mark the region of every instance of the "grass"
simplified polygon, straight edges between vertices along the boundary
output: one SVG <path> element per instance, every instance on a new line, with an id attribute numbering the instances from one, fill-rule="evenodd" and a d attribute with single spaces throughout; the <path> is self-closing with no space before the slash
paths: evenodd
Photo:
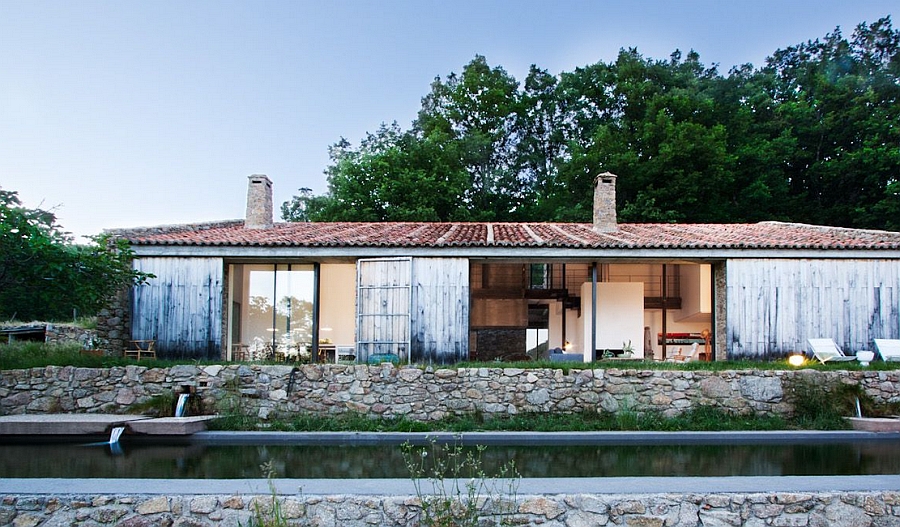
<path id="1" fill-rule="evenodd" d="M 546 361 L 496 362 L 462 362 L 450 367 L 463 368 L 510 368 L 533 369 L 560 369 L 567 373 L 572 370 L 599 369 L 637 369 L 659 371 L 715 371 L 738 370 L 795 370 L 799 368 L 789 365 L 785 359 L 763 361 L 749 360 L 675 362 L 665 362 L 637 359 L 632 361 L 610 360 L 601 360 L 590 363 L 562 363 Z M 886 371 L 900 369 L 900 362 L 886 362 L 877 360 L 864 367 L 855 362 L 847 362 L 822 364 L 814 360 L 807 360 L 801 369 L 811 369 L 819 371 L 865 370 Z"/>
<path id="2" fill-rule="evenodd" d="M 25 321 L 12 319 L 0 321 L 0 327 L 11 327 L 49 324 L 73 326 L 85 329 L 96 329 L 97 325 L 97 316 L 79 316 L 73 320 L 39 321 Z"/>
<path id="3" fill-rule="evenodd" d="M 452 365 L 415 365 L 421 368 L 508 368 L 531 369 L 557 369 L 567 373 L 573 370 L 598 369 L 627 369 L 689 371 L 764 370 L 796 370 L 784 360 L 759 361 L 745 360 L 704 362 L 700 361 L 673 363 L 641 360 L 625 361 L 602 360 L 591 363 L 562 363 L 546 361 L 502 362 L 462 362 Z M 135 364 L 134 360 L 117 357 L 85 355 L 78 344 L 57 345 L 34 342 L 14 342 L 0 345 L 0 370 L 51 366 L 108 367 Z M 868 367 L 861 367 L 855 361 L 821 365 L 816 361 L 807 361 L 803 368 L 822 371 L 855 370 L 872 370 L 879 371 L 900 369 L 900 362 L 873 361 Z M 155 367 L 167 367 L 182 364 L 201 365 L 226 363 L 222 361 L 187 359 L 140 360 L 140 366 Z M 267 362 L 263 364 L 285 365 L 285 363 Z"/>
<path id="4" fill-rule="evenodd" d="M 381 432 L 447 432 L 454 433 L 488 431 L 530 431 L 534 432 L 589 431 L 717 431 L 780 430 L 800 428 L 796 423 L 777 416 L 735 416 L 713 407 L 699 407 L 675 417 L 667 417 L 657 412 L 620 411 L 616 413 L 586 414 L 544 414 L 532 413 L 503 417 L 484 418 L 481 414 L 460 415 L 434 421 L 423 422 L 404 419 L 373 419 L 360 414 L 350 413 L 327 417 L 305 414 L 273 420 L 266 425 L 266 430 L 302 432 L 332 431 Z M 210 423 L 210 428 L 216 430 L 258 430 L 258 420 L 248 416 L 230 414 Z M 832 423 L 828 429 L 839 429 L 845 426 L 842 421 L 840 425 Z"/>
<path id="5" fill-rule="evenodd" d="M 23 369 L 50 366 L 68 366 L 98 368 L 132 365 L 138 363 L 131 359 L 82 353 L 82 347 L 78 344 L 47 344 L 39 342 L 15 342 L 6 344 L 0 344 L 0 370 Z M 195 361 L 143 360 L 139 365 L 150 367 L 165 367 L 187 363 L 194 364 Z"/>

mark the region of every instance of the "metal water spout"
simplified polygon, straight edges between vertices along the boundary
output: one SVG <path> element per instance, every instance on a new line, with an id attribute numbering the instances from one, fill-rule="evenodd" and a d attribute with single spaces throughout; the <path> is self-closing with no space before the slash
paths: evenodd
<path id="1" fill-rule="evenodd" d="M 185 393 L 180 394 L 177 402 L 174 417 L 184 417 L 184 414 L 187 401 L 191 394 Z"/>
<path id="2" fill-rule="evenodd" d="M 857 416 L 858 418 L 862 418 L 861 407 L 860 402 L 858 396 L 856 399 L 856 410 Z"/>

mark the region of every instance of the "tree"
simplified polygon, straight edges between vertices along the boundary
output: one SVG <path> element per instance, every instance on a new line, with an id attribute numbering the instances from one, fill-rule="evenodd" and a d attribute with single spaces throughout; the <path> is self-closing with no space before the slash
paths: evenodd
<path id="1" fill-rule="evenodd" d="M 500 221 L 514 220 L 522 216 L 523 205 L 533 200 L 531 189 L 519 177 L 515 153 L 519 138 L 515 133 L 516 116 L 519 109 L 518 82 L 501 67 L 490 68 L 484 56 L 478 55 L 464 67 L 460 76 L 452 72 L 444 81 L 437 77 L 431 86 L 431 91 L 424 99 L 413 129 L 423 138 L 452 149 L 470 177 L 461 202 L 473 219 Z"/>
<path id="2" fill-rule="evenodd" d="M 896 205 L 896 175 L 900 170 L 900 32 L 892 28 L 890 18 L 886 17 L 870 25 L 859 24 L 850 40 L 845 38 L 839 28 L 823 38 L 774 52 L 761 72 L 772 77 L 773 98 L 776 103 L 775 118 L 794 144 L 785 171 L 796 221 L 871 228 L 897 227 L 896 216 L 889 213 Z"/>
<path id="3" fill-rule="evenodd" d="M 344 140 L 334 145 L 329 152 L 333 163 L 327 169 L 329 188 L 327 196 L 313 196 L 301 188 L 301 193 L 282 206 L 283 218 L 293 221 L 445 221 L 469 219 L 465 208 L 459 205 L 465 199 L 468 177 L 460 161 L 460 155 L 452 142 L 446 142 L 438 131 L 426 138 L 421 138 L 411 131 L 403 132 L 394 122 L 391 126 L 382 125 L 376 133 L 367 135 L 357 149 Z"/>
<path id="4" fill-rule="evenodd" d="M 132 253 L 125 241 L 103 236 L 94 237 L 90 245 L 74 245 L 69 235 L 62 231 L 51 211 L 23 208 L 16 192 L 0 190 L 0 317 L 8 319 L 53 321 L 71 319 L 74 315 L 87 316 L 95 314 L 117 290 L 125 286 L 140 283 L 151 276 L 133 270 L 131 266 Z"/>
<path id="5" fill-rule="evenodd" d="M 732 68 L 726 77 L 701 63 L 698 53 L 674 51 L 667 61 L 645 58 L 635 49 L 622 49 L 614 62 L 589 65 L 555 76 L 533 65 L 522 86 L 500 66 L 490 66 L 484 56 L 477 56 L 459 73 L 435 78 L 410 131 L 384 126 L 354 149 L 345 140 L 332 147 L 328 193 L 323 197 L 301 192 L 283 211 L 286 219 L 391 221 L 396 220 L 591 221 L 593 176 L 606 170 L 617 174 L 619 219 L 634 222 L 749 222 L 777 220 L 866 228 L 900 229 L 900 36 L 887 17 L 872 24 L 860 24 L 848 40 L 838 29 L 821 39 L 775 51 L 762 69 L 747 64 Z"/>

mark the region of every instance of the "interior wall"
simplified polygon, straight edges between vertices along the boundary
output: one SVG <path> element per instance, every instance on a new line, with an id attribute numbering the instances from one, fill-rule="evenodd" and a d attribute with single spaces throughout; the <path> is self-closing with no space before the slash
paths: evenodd
<path id="1" fill-rule="evenodd" d="M 503 327 L 511 327 L 524 329 L 527 325 L 528 309 L 527 301 L 523 299 L 473 299 L 471 307 L 471 317 L 470 322 L 472 327 L 488 327 L 492 328 Z"/>
<path id="2" fill-rule="evenodd" d="M 320 264 L 320 310 L 319 315 L 320 331 L 319 335 L 320 339 L 330 339 L 336 346 L 354 346 L 356 337 L 356 264 Z"/>
<path id="3" fill-rule="evenodd" d="M 599 354 L 604 350 L 621 350 L 630 341 L 634 349 L 634 358 L 643 357 L 643 348 L 640 344 L 643 340 L 644 284 L 640 282 L 602 282 L 597 284 L 597 325 L 596 346 Z M 583 283 L 581 293 L 584 330 L 583 339 L 586 359 L 590 359 L 591 336 L 592 296 L 592 283 Z"/>
<path id="4" fill-rule="evenodd" d="M 711 266 L 706 264 L 700 265 L 680 265 L 680 284 L 682 304 L 678 314 L 677 321 L 711 323 L 712 304 L 711 287 Z"/>
<path id="5" fill-rule="evenodd" d="M 563 303 L 558 301 L 552 301 L 549 305 L 549 348 L 552 349 L 557 347 L 563 348 L 566 340 L 571 344 L 570 352 L 583 351 L 581 333 L 579 321 L 579 311 L 576 309 L 569 309 L 566 313 L 566 326 L 565 337 L 563 337 L 562 322 Z"/>

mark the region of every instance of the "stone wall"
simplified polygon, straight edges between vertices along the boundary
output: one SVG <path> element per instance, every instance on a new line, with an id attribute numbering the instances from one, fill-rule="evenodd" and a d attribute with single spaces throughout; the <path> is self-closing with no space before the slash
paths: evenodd
<path id="1" fill-rule="evenodd" d="M 130 340 L 130 288 L 120 291 L 109 300 L 106 305 L 97 315 L 97 335 L 101 349 L 107 354 L 113 356 L 123 356 L 127 341 Z"/>
<path id="2" fill-rule="evenodd" d="M 873 492 L 832 493 L 727 493 L 707 495 L 684 493 L 615 495 L 599 494 L 520 496 L 506 507 L 512 511 L 502 517 L 488 516 L 482 525 L 498 525 L 501 518 L 508 525 L 544 525 L 548 527 L 571 527 L 617 525 L 649 527 L 752 526 L 894 526 L 900 524 L 900 492 Z M 121 527 L 182 526 L 227 526 L 250 525 L 256 510 L 271 518 L 273 496 L 211 495 L 171 496 L 125 495 L 94 496 L 61 494 L 56 496 L 40 495 L 5 495 L 0 504 L 0 526 L 70 525 L 74 526 L 117 525 Z M 293 525 L 360 527 L 417 525 L 422 503 L 414 496 L 295 496 L 278 496 L 282 518 Z"/>
<path id="3" fill-rule="evenodd" d="M 82 328 L 77 326 L 64 324 L 48 324 L 45 329 L 45 342 L 51 344 L 78 344 L 87 349 L 94 349 L 99 343 L 98 336 L 96 330 Z"/>
<path id="4" fill-rule="evenodd" d="M 107 368 L 49 367 L 0 371 L 0 414 L 69 412 L 112 413 L 126 412 L 129 406 L 164 392 L 182 392 L 186 387 L 200 396 L 205 413 L 214 413 L 223 404 L 238 405 L 246 412 L 262 419 L 301 412 L 329 415 L 352 411 L 371 416 L 402 417 L 420 420 L 436 420 L 451 414 L 483 413 L 487 416 L 508 415 L 524 412 L 567 413 L 630 410 L 654 410 L 672 416 L 699 405 L 715 406 L 737 414 L 791 414 L 792 408 L 787 395 L 795 378 L 824 387 L 840 384 L 857 384 L 877 403 L 900 402 L 900 371 L 771 371 L 743 370 L 714 372 L 613 369 L 582 370 L 495 368 L 438 369 L 384 365 L 304 365 L 299 367 L 235 364 L 202 366 L 182 365 L 166 368 L 149 368 L 135 365 Z"/>

